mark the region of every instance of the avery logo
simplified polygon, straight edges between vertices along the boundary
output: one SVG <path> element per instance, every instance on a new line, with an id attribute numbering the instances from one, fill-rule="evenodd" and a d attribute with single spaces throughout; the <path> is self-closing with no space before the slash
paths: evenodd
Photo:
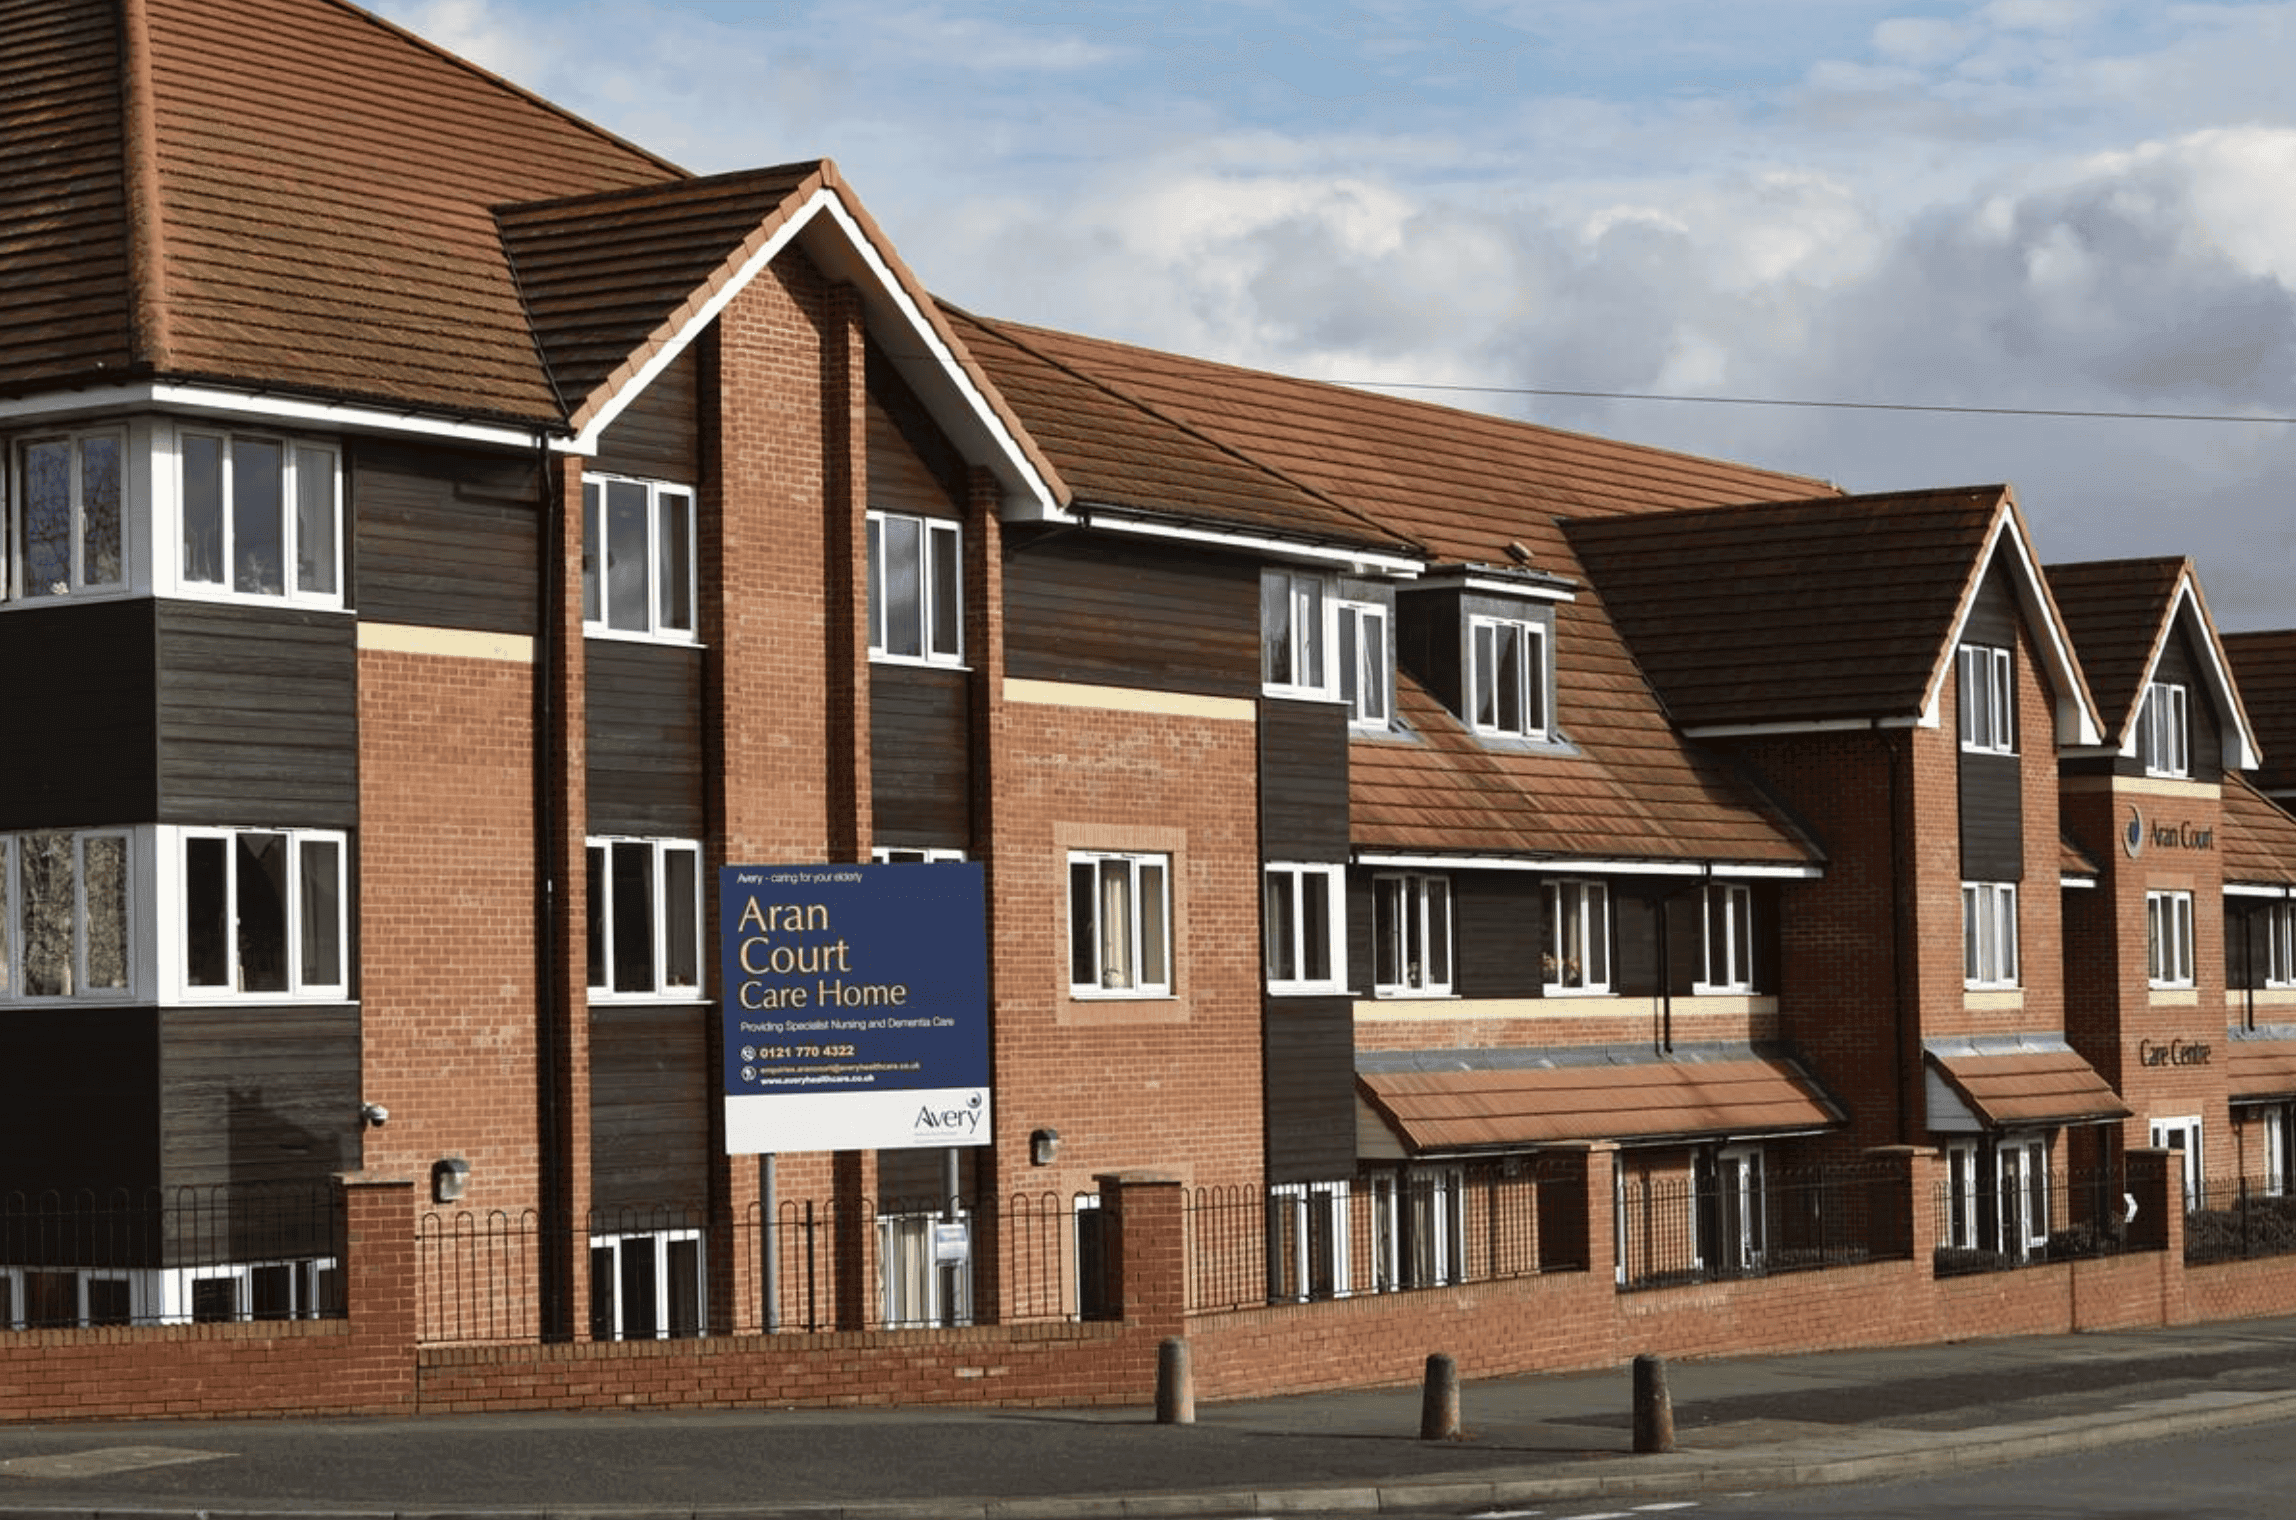
<path id="1" fill-rule="evenodd" d="M 921 1135 L 972 1136 L 978 1133 L 983 1111 L 983 1095 L 975 1092 L 965 1107 L 944 1109 L 920 1108 L 914 1124 L 914 1132 Z"/>

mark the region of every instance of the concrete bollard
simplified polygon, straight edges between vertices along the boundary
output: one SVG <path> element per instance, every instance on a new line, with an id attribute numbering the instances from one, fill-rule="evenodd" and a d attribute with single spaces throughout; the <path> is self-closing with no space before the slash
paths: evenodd
<path id="1" fill-rule="evenodd" d="M 1636 1356 L 1633 1363 L 1633 1450 L 1637 1453 L 1669 1453 L 1675 1448 L 1674 1422 L 1663 1357 L 1653 1354 Z"/>
<path id="2" fill-rule="evenodd" d="M 1160 1342 L 1157 1373 L 1156 1418 L 1158 1424 L 1189 1424 L 1195 1422 L 1194 1396 L 1189 1342 L 1183 1337 L 1169 1337 Z"/>
<path id="3" fill-rule="evenodd" d="M 1428 1356 L 1426 1363 L 1420 1435 L 1422 1440 L 1458 1440 L 1461 1436 L 1458 1378 L 1454 1358 L 1437 1352 Z"/>

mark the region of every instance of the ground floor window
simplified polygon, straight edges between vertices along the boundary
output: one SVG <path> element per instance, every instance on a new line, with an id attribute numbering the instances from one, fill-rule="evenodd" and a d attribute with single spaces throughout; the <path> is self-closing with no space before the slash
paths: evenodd
<path id="1" fill-rule="evenodd" d="M 1268 1298 L 1272 1301 L 1305 1301 L 1343 1296 L 1349 1291 L 1348 1226 L 1350 1189 L 1347 1182 L 1278 1185 L 1269 1190 L 1267 1217 Z"/>
<path id="2" fill-rule="evenodd" d="M 972 1298 L 969 1213 L 960 1210 L 953 1218 L 938 1211 L 885 1215 L 877 1220 L 881 1323 L 891 1328 L 966 1325 L 972 1323 Z"/>
<path id="3" fill-rule="evenodd" d="M 1465 1179 L 1463 1169 L 1455 1167 L 1412 1168 L 1372 1177 L 1371 1221 L 1372 1287 L 1381 1292 L 1457 1283 L 1465 1280 Z"/>
<path id="4" fill-rule="evenodd" d="M 1942 1244 L 1951 1248 L 1974 1249 L 1980 1246 L 1980 1225 L 1978 1148 L 1975 1140 L 1951 1141 L 1943 1148 L 1946 1167 L 1946 1208 Z"/>
<path id="5" fill-rule="evenodd" d="M 2175 1151 L 2180 1154 L 2185 1207 L 2188 1212 L 2202 1208 L 2204 1200 L 2202 1159 L 2202 1123 L 2198 1115 L 2188 1115 L 2149 1120 L 2149 1142 L 2151 1146 Z"/>
<path id="6" fill-rule="evenodd" d="M 0 1268 L 0 1329 L 79 1328 L 102 1326 L 240 1322 L 338 1317 L 345 1311 L 344 1280 L 339 1260 L 331 1257 L 171 1268 Z"/>
<path id="7" fill-rule="evenodd" d="M 699 1337 L 704 1323 L 704 1261 L 700 1231 L 685 1230 L 599 1235 L 591 1237 L 590 1328 L 593 1341 Z"/>

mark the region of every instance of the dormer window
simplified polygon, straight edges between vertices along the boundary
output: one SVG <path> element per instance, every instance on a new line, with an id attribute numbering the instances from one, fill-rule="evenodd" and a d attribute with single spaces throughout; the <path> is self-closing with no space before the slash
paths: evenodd
<path id="1" fill-rule="evenodd" d="M 2147 775 L 2159 777 L 2190 777 L 2188 690 L 2182 683 L 2156 682 L 2149 684 L 2138 721 L 2137 747 Z"/>
<path id="2" fill-rule="evenodd" d="M 1468 711 L 1471 727 L 1478 734 L 1540 739 L 1546 737 L 1548 724 L 1546 630 L 1543 624 L 1484 616 L 1470 617 L 1471 672 Z"/>
<path id="3" fill-rule="evenodd" d="M 1328 696 L 1330 691 L 1327 653 L 1330 637 L 1327 621 L 1328 596 L 1325 578 L 1314 574 L 1280 570 L 1263 570 L 1261 584 L 1263 682 L 1270 695 Z"/>
<path id="4" fill-rule="evenodd" d="M 1337 658 L 1340 698 L 1348 705 L 1351 727 L 1384 730 L 1389 726 L 1392 708 L 1392 670 L 1387 609 L 1375 603 L 1343 601 L 1337 604 Z"/>
<path id="5" fill-rule="evenodd" d="M 1961 750 L 1997 754 L 2014 754 L 2014 685 L 2011 652 L 2008 648 L 1974 644 L 1960 645 L 1957 656 Z"/>

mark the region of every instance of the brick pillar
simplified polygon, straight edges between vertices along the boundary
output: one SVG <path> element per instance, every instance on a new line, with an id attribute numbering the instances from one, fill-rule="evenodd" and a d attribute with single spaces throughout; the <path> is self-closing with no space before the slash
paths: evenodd
<path id="1" fill-rule="evenodd" d="M 873 825 L 866 546 L 867 476 L 866 354 L 859 293 L 851 284 L 838 284 L 828 290 L 822 331 L 823 539 L 823 623 L 829 688 L 824 751 L 829 860 L 868 860 Z"/>
<path id="2" fill-rule="evenodd" d="M 1105 1228 L 1114 1229 L 1114 1297 L 1126 1325 L 1157 1337 L 1184 1333 L 1187 1301 L 1187 1257 L 1185 1191 L 1179 1179 L 1150 1173 L 1105 1174 L 1095 1178 L 1107 1217 Z"/>
<path id="3" fill-rule="evenodd" d="M 552 794 L 543 807 L 552 834 L 546 846 L 552 889 L 549 927 L 552 949 L 538 998 L 537 1105 L 540 1328 L 544 1340 L 563 1341 L 587 1333 L 587 1233 L 590 1192 L 587 924 L 586 655 L 581 573 L 584 545 L 581 461 L 569 458 L 556 462 L 560 537 L 543 578 L 543 606 L 555 614 L 547 667 L 540 676 L 547 685 L 548 721 L 538 734 Z"/>
<path id="4" fill-rule="evenodd" d="M 2136 1204 L 2135 1218 L 2129 1222 L 2127 1244 L 2131 1251 L 2158 1251 L 2161 1269 L 2161 1323 L 2184 1324 L 2195 1320 L 2188 1295 L 2185 1265 L 2185 1203 L 2183 1191 L 2183 1153 L 2167 1148 L 2129 1148 L 2125 1153 L 2127 1191 Z"/>
<path id="5" fill-rule="evenodd" d="M 345 1219 L 345 1286 L 348 1321 L 359 1344 L 363 1375 L 371 1395 L 359 1401 L 376 1412 L 413 1411 L 417 1392 L 415 1373 L 420 1291 L 416 1238 L 414 1185 L 410 1179 L 346 1174 L 337 1177 Z"/>
<path id="6" fill-rule="evenodd" d="M 1938 1205 L 1941 1159 L 1937 1151 L 1915 1146 L 1888 1146 L 1869 1149 L 1864 1154 L 1877 1173 L 1869 1185 L 1867 1204 L 1870 1247 L 1877 1259 L 1905 1259 L 1926 1265 L 1933 1262 L 1941 1232 Z"/>

